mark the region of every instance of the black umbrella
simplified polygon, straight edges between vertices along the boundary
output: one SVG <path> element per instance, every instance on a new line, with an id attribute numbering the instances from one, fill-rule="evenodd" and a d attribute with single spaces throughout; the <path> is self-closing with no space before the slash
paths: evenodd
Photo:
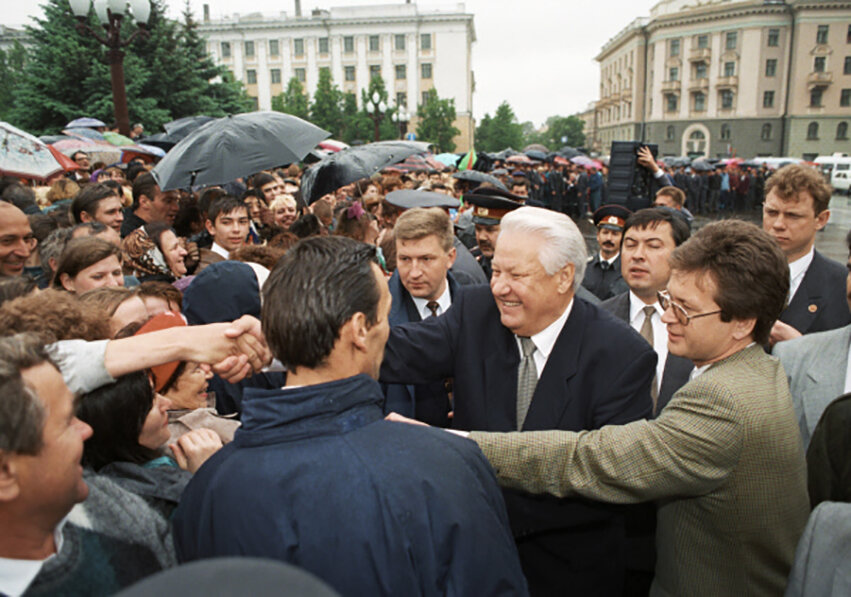
<path id="1" fill-rule="evenodd" d="M 529 159 L 540 161 L 547 161 L 547 153 L 542 151 L 536 150 L 529 150 L 524 153 Z"/>
<path id="2" fill-rule="evenodd" d="M 167 152 L 173 148 L 182 138 L 173 137 L 167 133 L 159 133 L 139 139 L 137 142 L 158 147 Z"/>
<path id="3" fill-rule="evenodd" d="M 220 184 L 269 168 L 299 161 L 322 140 L 330 136 L 328 132 L 295 116 L 278 112 L 252 112 L 218 119 L 199 128 L 177 144 L 157 165 L 152 172 L 162 190 Z"/>
<path id="4" fill-rule="evenodd" d="M 567 146 L 563 146 L 557 153 L 562 156 L 568 159 L 581 155 L 585 155 L 580 151 L 573 147 Z"/>
<path id="5" fill-rule="evenodd" d="M 500 189 L 507 190 L 504 184 L 497 178 L 489 174 L 483 172 L 472 170 L 463 170 L 452 174 L 453 177 L 459 180 L 481 183 L 490 183 Z"/>
<path id="6" fill-rule="evenodd" d="M 163 125 L 163 129 L 173 138 L 180 140 L 184 138 L 202 126 L 217 119 L 206 115 L 197 115 L 182 118 L 172 121 Z"/>
<path id="7" fill-rule="evenodd" d="M 382 141 L 344 149 L 323 159 L 306 170 L 302 178 L 301 186 L 302 196 L 308 205 L 321 197 L 355 181 L 369 177 L 384 168 L 402 161 L 411 155 L 428 152 L 429 143 L 406 141 Z"/>
<path id="8" fill-rule="evenodd" d="M 704 160 L 699 159 L 691 162 L 691 170 L 699 172 L 704 172 L 713 171 L 714 169 L 713 165 Z"/>

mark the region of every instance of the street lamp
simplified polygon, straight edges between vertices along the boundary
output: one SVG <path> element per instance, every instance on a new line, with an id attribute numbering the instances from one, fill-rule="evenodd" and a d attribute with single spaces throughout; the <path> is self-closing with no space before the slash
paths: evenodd
<path id="1" fill-rule="evenodd" d="M 405 110 L 404 106 L 398 106 L 396 111 L 393 117 L 398 126 L 399 130 L 399 138 L 403 140 L 407 130 L 407 123 L 410 118 L 409 113 Z"/>
<path id="2" fill-rule="evenodd" d="M 365 109 L 373 121 L 374 125 L 374 141 L 380 141 L 380 124 L 384 117 L 387 110 L 387 105 L 382 101 L 381 96 L 377 90 L 372 93 L 372 94 L 366 104 Z"/>
<path id="3" fill-rule="evenodd" d="M 71 11 L 78 21 L 77 28 L 81 34 L 87 32 L 108 48 L 115 119 L 120 133 L 126 136 L 130 135 L 130 125 L 127 104 L 123 64 L 124 55 L 123 48 L 133 42 L 138 36 L 146 37 L 150 35 L 145 28 L 150 16 L 151 10 L 150 0 L 69 0 Z M 131 13 L 139 28 L 126 40 L 122 42 L 120 32 L 123 18 Z M 85 22 L 92 6 L 105 31 L 105 36 L 88 26 Z"/>

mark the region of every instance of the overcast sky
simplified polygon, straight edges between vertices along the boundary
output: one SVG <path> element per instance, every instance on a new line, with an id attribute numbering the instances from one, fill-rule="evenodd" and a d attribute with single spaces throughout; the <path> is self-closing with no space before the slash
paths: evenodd
<path id="1" fill-rule="evenodd" d="M 531 120 L 537 127 L 550 115 L 566 115 L 583 111 L 589 102 L 596 99 L 599 82 L 599 66 L 593 59 L 603 44 L 637 16 L 646 16 L 656 0 L 603 0 L 582 2 L 574 0 L 466 0 L 466 11 L 473 14 L 477 40 L 473 47 L 473 66 L 475 73 L 474 115 L 478 120 L 486 113 L 492 113 L 503 100 L 507 100 L 521 122 Z M 293 14 L 294 0 L 190 0 L 195 15 L 200 18 L 202 4 L 210 4 L 212 18 L 235 13 L 262 12 L 273 16 L 281 11 Z M 20 25 L 41 14 L 40 0 L 4 0 L 0 21 L 6 25 Z M 380 0 L 302 0 L 302 12 L 306 15 L 311 9 L 335 6 L 398 3 Z M 177 17 L 183 6 L 183 0 L 166 0 L 170 15 Z M 419 1 L 421 6 L 443 6 L 446 2 Z"/>

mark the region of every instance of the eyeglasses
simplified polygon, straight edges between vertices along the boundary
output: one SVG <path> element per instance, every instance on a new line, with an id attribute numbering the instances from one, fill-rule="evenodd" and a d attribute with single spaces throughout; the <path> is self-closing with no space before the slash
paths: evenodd
<path id="1" fill-rule="evenodd" d="M 724 310 L 720 309 L 705 313 L 691 315 L 686 311 L 684 307 L 672 300 L 667 291 L 657 291 L 657 298 L 662 309 L 666 311 L 671 307 L 679 323 L 684 326 L 687 326 L 691 320 L 720 313 Z"/>

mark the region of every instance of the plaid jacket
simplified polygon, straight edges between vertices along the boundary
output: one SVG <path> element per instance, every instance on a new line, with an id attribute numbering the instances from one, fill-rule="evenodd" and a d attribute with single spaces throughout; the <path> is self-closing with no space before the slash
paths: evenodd
<path id="1" fill-rule="evenodd" d="M 470 433 L 495 468 L 500 484 L 536 493 L 549 493 L 560 496 L 577 495 L 618 504 L 655 500 L 658 504 L 657 548 L 658 556 L 652 595 L 782 595 L 798 541 L 809 513 L 804 456 L 785 375 L 778 361 L 754 345 L 720 361 L 678 391 L 657 419 L 581 432 L 547 431 L 515 433 Z"/>

